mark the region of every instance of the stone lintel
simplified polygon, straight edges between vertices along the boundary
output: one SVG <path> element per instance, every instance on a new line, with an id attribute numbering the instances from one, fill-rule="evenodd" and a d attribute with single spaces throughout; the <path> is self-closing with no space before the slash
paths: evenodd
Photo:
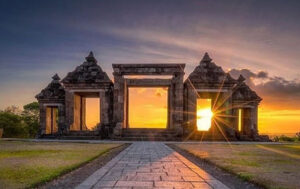
<path id="1" fill-rule="evenodd" d="M 197 92 L 228 92 L 228 89 L 196 89 Z"/>
<path id="2" fill-rule="evenodd" d="M 105 89 L 109 88 L 114 84 L 112 83 L 95 83 L 97 84 L 93 83 L 93 84 L 78 83 L 76 84 L 64 84 L 65 89 L 67 90 L 78 89 L 88 90 L 92 89 L 90 90 L 97 89 Z"/>
<path id="3" fill-rule="evenodd" d="M 37 101 L 41 104 L 52 104 L 50 103 L 59 104 L 64 104 L 65 103 L 65 99 L 40 99 Z"/>
<path id="4" fill-rule="evenodd" d="M 104 89 L 71 89 L 67 91 L 72 92 L 81 92 L 94 93 L 98 93 L 102 91 L 103 92 L 107 91 Z"/>
<path id="5" fill-rule="evenodd" d="M 130 86 L 145 87 L 153 87 L 153 86 L 157 87 L 164 86 L 166 87 L 171 85 L 171 79 L 125 79 L 126 84 L 129 88 Z"/>
<path id="6" fill-rule="evenodd" d="M 183 75 L 184 73 L 185 64 L 166 64 L 162 63 L 160 64 L 113 64 L 114 76 L 115 75 L 120 75 L 118 74 L 125 75 L 168 75 L 179 74 Z"/>
<path id="7" fill-rule="evenodd" d="M 256 105 L 252 104 L 256 102 L 252 102 L 238 101 L 234 101 L 233 103 L 233 107 L 234 106 L 242 108 L 255 108 L 258 106 Z"/>
<path id="8" fill-rule="evenodd" d="M 63 106 L 63 104 L 61 103 L 43 103 L 43 106 Z"/>

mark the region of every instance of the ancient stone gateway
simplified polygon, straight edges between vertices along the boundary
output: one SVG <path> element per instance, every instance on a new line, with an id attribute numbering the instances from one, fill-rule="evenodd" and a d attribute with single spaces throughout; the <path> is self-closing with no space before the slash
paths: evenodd
<path id="1" fill-rule="evenodd" d="M 155 135 L 159 136 L 159 140 L 186 140 L 190 139 L 199 140 L 261 140 L 262 136 L 258 136 L 257 113 L 258 105 L 262 99 L 252 90 L 247 85 L 242 75 L 236 79 L 232 78 L 229 73 L 224 72 L 222 68 L 214 63 L 207 53 L 193 71 L 184 79 L 185 64 L 113 64 L 113 82 L 99 65 L 92 52 L 86 57 L 84 62 L 73 71 L 68 73 L 61 81 L 57 74 L 53 78 L 52 82 L 36 96 L 40 105 L 40 124 L 39 137 L 53 137 L 68 138 L 84 137 L 126 139 L 132 135 L 140 139 L 158 139 Z M 154 138 L 140 138 L 146 133 L 139 133 L 129 126 L 129 89 L 134 87 L 163 87 L 167 89 L 167 126 L 163 129 L 144 129 Z M 91 97 L 98 108 L 97 113 L 89 113 L 86 108 Z M 91 127 L 87 121 L 89 115 L 93 114 L 100 119 Z"/>
<path id="2" fill-rule="evenodd" d="M 133 86 L 144 87 L 168 87 L 168 120 L 167 129 L 172 129 L 176 130 L 177 134 L 182 135 L 183 131 L 182 125 L 183 123 L 183 81 L 184 71 L 185 64 L 113 64 L 114 86 L 114 121 L 116 124 L 114 131 L 114 135 L 120 135 L 123 128 L 128 128 L 128 88 Z M 152 79 L 135 79 L 125 77 L 131 75 L 137 76 L 150 75 L 157 76 L 168 75 L 173 77 L 169 79 L 160 79 L 156 78 Z"/>

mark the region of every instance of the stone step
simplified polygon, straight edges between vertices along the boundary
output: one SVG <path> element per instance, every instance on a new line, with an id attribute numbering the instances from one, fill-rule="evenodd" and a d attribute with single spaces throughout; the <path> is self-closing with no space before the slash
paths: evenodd
<path id="1" fill-rule="evenodd" d="M 69 136 L 95 136 L 99 135 L 99 131 L 68 131 L 70 132 L 66 135 Z"/>
<path id="2" fill-rule="evenodd" d="M 129 141 L 181 141 L 181 138 L 179 137 L 115 137 L 114 140 Z"/>
<path id="3" fill-rule="evenodd" d="M 176 133 L 175 130 L 167 129 L 123 129 L 122 132 L 125 133 L 147 133 L 145 134 L 150 133 L 167 133 L 174 134 Z"/>
<path id="4" fill-rule="evenodd" d="M 51 139 L 56 139 L 57 137 L 57 135 L 43 135 L 38 138 Z"/>
<path id="5" fill-rule="evenodd" d="M 59 138 L 59 139 L 68 140 L 99 140 L 102 138 L 99 136 L 62 136 L 60 137 Z"/>
<path id="6" fill-rule="evenodd" d="M 136 128 L 138 129 L 124 129 L 123 128 L 121 137 L 114 138 L 117 140 L 140 141 L 179 141 L 182 139 L 179 137 L 177 137 L 175 130 L 167 129 L 142 129 Z"/>

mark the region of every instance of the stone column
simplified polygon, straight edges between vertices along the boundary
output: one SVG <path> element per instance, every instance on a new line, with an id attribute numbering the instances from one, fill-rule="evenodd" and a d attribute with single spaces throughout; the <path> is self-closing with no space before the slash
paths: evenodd
<path id="1" fill-rule="evenodd" d="M 258 115 L 258 106 L 255 104 L 253 108 L 251 108 L 250 113 L 250 125 L 251 123 L 250 130 L 250 136 L 253 137 L 257 135 L 258 135 L 258 129 L 257 125 Z"/>
<path id="2" fill-rule="evenodd" d="M 108 125 L 110 121 L 109 118 L 109 113 L 110 109 L 109 111 L 110 98 L 108 89 L 103 90 L 105 91 L 101 91 L 99 92 L 100 100 L 100 119 L 101 125 Z"/>
<path id="3" fill-rule="evenodd" d="M 68 133 L 72 124 L 73 124 L 74 120 L 74 93 L 67 90 L 66 89 L 65 96 L 65 110 L 66 110 L 65 114 L 66 112 L 65 125 L 66 123 L 65 128 L 65 133 Z"/>
<path id="4" fill-rule="evenodd" d="M 192 132 L 195 129 L 197 129 L 197 91 L 194 90 L 190 83 L 188 83 L 187 86 L 187 98 L 185 99 L 187 102 L 187 111 L 186 109 L 187 119 L 189 127 L 191 130 Z"/>
<path id="5" fill-rule="evenodd" d="M 40 115 L 40 126 L 38 136 L 39 134 L 38 138 L 39 137 L 43 135 L 46 134 L 46 106 L 45 108 L 44 103 L 39 103 Z"/>
<path id="6" fill-rule="evenodd" d="M 257 135 L 258 133 L 258 105 L 255 105 L 255 108 L 254 106 L 252 116 L 253 122 L 252 120 L 253 124 L 253 128 Z"/>
<path id="7" fill-rule="evenodd" d="M 121 135 L 122 127 L 123 129 L 125 125 L 124 122 L 124 106 L 125 98 L 124 100 L 125 85 L 125 81 L 123 77 L 117 73 L 114 73 L 114 111 L 113 115 L 114 114 L 113 118 L 114 122 L 116 125 L 114 129 L 114 135 L 118 136 Z"/>
<path id="8" fill-rule="evenodd" d="M 173 120 L 173 124 L 174 128 L 177 132 L 178 135 L 182 135 L 183 133 L 183 92 L 183 74 L 181 71 L 180 73 L 176 73 L 174 74 L 174 78 L 172 79 L 172 83 L 174 83 L 174 87 L 173 92 L 174 92 L 173 97 L 173 117 L 172 115 Z"/>
<path id="9" fill-rule="evenodd" d="M 64 133 L 65 133 L 66 128 L 64 127 L 66 126 L 65 123 L 65 107 L 62 103 L 62 105 L 58 106 L 58 122 L 59 120 L 58 127 L 58 134 L 60 135 Z"/>
<path id="10" fill-rule="evenodd" d="M 232 125 L 236 132 L 238 132 L 238 122 L 239 118 L 238 115 L 239 117 L 238 111 L 239 113 L 239 108 L 234 108 L 232 111 L 232 116 L 233 116 L 231 120 L 232 120 Z"/>

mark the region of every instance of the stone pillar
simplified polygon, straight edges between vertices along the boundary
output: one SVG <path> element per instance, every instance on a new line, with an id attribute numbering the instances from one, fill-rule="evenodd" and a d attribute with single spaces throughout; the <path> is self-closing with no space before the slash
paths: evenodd
<path id="1" fill-rule="evenodd" d="M 239 108 L 234 108 L 232 111 L 232 116 L 233 116 L 231 120 L 232 120 L 232 125 L 236 132 L 238 132 L 238 126 L 239 116 L 238 118 L 239 114 L 238 111 L 239 113 Z"/>
<path id="2" fill-rule="evenodd" d="M 252 116 L 253 122 L 252 120 L 253 124 L 253 128 L 257 135 L 258 133 L 258 105 L 254 105 L 256 106 L 252 109 L 253 111 Z"/>
<path id="3" fill-rule="evenodd" d="M 187 90 L 186 88 L 187 94 L 187 98 L 185 98 L 187 106 L 186 112 L 187 118 L 187 124 L 191 131 L 196 130 L 197 130 L 197 114 L 196 116 L 197 110 L 197 91 L 194 90 L 190 83 L 187 84 Z"/>
<path id="4" fill-rule="evenodd" d="M 172 111 L 173 113 L 172 109 L 173 105 L 172 104 L 173 101 L 172 98 L 173 100 L 172 95 L 172 90 L 173 92 L 172 87 L 172 85 L 168 87 L 168 111 L 167 109 L 168 113 L 167 128 L 168 129 L 172 129 L 173 122 L 172 121 Z"/>
<path id="5" fill-rule="evenodd" d="M 255 104 L 253 108 L 250 109 L 250 125 L 251 123 L 250 130 L 250 136 L 253 137 L 257 135 L 258 135 L 258 125 L 257 127 L 258 123 L 257 125 L 258 115 L 258 106 Z"/>
<path id="6" fill-rule="evenodd" d="M 101 91 L 99 92 L 100 100 L 100 121 L 101 125 L 108 125 L 110 122 L 110 118 L 109 114 L 110 108 L 110 99 L 109 90 L 107 89 L 103 90 L 105 91 Z"/>
<path id="7" fill-rule="evenodd" d="M 59 122 L 58 125 L 58 134 L 60 135 L 64 133 L 66 129 L 65 126 L 66 126 L 65 123 L 65 107 L 62 103 L 62 105 L 58 106 L 58 118 Z"/>
<path id="8" fill-rule="evenodd" d="M 66 126 L 65 124 L 65 134 L 68 133 L 74 121 L 74 93 L 67 90 L 66 89 L 65 96 L 65 108 L 66 112 L 64 113 L 66 113 L 65 122 Z"/>
<path id="9" fill-rule="evenodd" d="M 80 97 L 80 102 L 81 100 L 80 107 L 80 126 L 81 130 L 88 130 L 87 126 L 86 125 L 86 98 L 81 96 Z"/>
<path id="10" fill-rule="evenodd" d="M 46 134 L 46 106 L 45 108 L 44 103 L 39 103 L 40 115 L 40 126 L 38 136 L 39 134 L 38 138 L 39 137 L 43 135 Z"/>
<path id="11" fill-rule="evenodd" d="M 174 87 L 173 90 L 173 117 L 172 115 L 173 121 L 173 126 L 175 130 L 176 130 L 178 135 L 182 135 L 183 133 L 183 92 L 183 73 L 181 72 L 179 73 L 175 73 L 173 78 L 172 81 Z"/>
<path id="12" fill-rule="evenodd" d="M 118 136 L 121 135 L 122 128 L 126 127 L 125 126 L 124 121 L 124 106 L 125 98 L 124 100 L 125 85 L 125 81 L 123 77 L 117 73 L 114 73 L 114 107 L 113 118 L 114 122 L 116 125 L 114 129 L 114 135 Z"/>

